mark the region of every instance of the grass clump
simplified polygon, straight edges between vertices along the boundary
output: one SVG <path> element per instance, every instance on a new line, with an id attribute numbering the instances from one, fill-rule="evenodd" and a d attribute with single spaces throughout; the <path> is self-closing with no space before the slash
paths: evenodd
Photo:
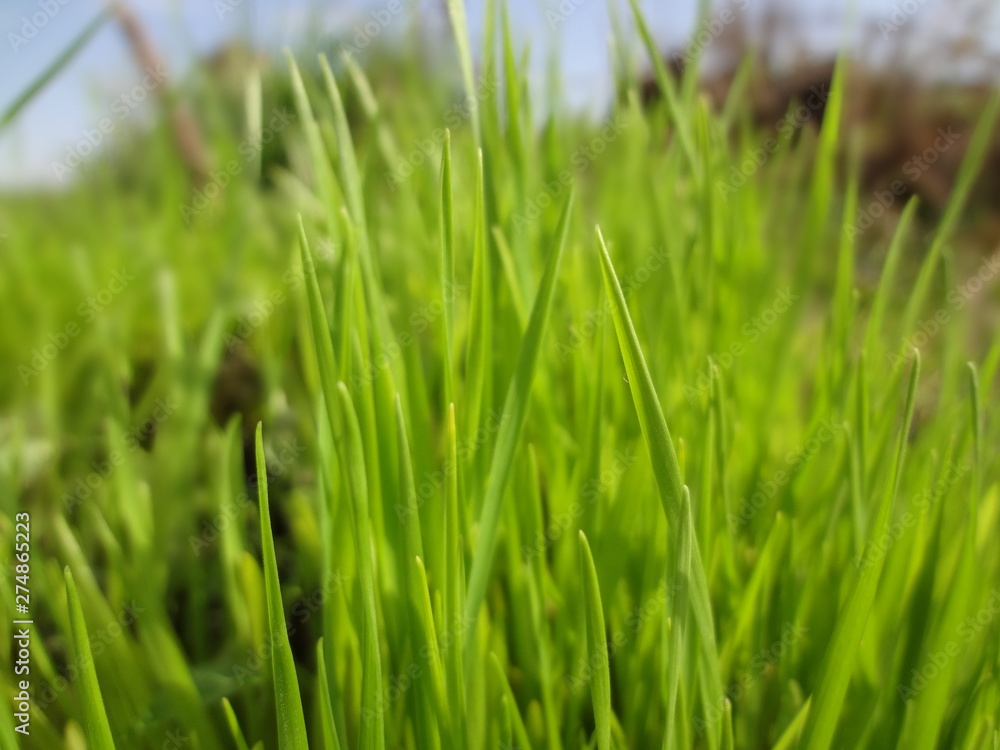
<path id="1" fill-rule="evenodd" d="M 1000 340 L 975 336 L 977 301 L 996 297 L 980 264 L 951 243 L 999 99 L 985 113 L 945 217 L 925 238 L 915 231 L 913 203 L 901 215 L 878 282 L 869 289 L 855 270 L 870 249 L 852 234 L 858 174 L 837 184 L 839 78 L 821 132 L 800 131 L 742 188 L 730 184 L 732 165 L 759 135 L 714 113 L 658 65 L 665 104 L 644 110 L 632 85 L 600 125 L 533 104 L 504 14 L 488 14 L 488 35 L 502 46 L 482 63 L 488 94 L 477 90 L 461 2 L 449 2 L 469 114 L 448 130 L 417 88 L 386 104 L 353 60 L 344 71 L 321 59 L 315 78 L 289 61 L 297 116 L 283 136 L 290 156 L 265 189 L 249 174 L 188 223 L 158 202 L 102 201 L 72 191 L 61 202 L 65 231 L 50 232 L 48 213 L 27 209 L 11 219 L 0 284 L 5 316 L 25 323 L 0 339 L 9 362 L 27 362 L 52 330 L 80 322 L 80 335 L 25 379 L 8 371 L 0 466 L 0 535 L 12 544 L 15 513 L 33 513 L 33 724 L 28 738 L 0 719 L 3 746 L 158 748 L 179 735 L 193 748 L 538 748 L 984 748 L 997 741 L 1000 565 L 991 534 L 1000 516 L 996 424 L 986 407 L 995 396 Z M 258 396 L 219 412 L 219 362 L 248 361 Z M 122 263 L 136 279 L 89 320 L 76 321 L 76 300 L 96 295 Z M 362 87 L 370 119 L 350 122 L 340 97 L 342 87 Z M 164 161 L 160 194 L 182 203 L 185 178 Z M 440 149 L 417 162 L 412 144 L 441 127 Z"/>

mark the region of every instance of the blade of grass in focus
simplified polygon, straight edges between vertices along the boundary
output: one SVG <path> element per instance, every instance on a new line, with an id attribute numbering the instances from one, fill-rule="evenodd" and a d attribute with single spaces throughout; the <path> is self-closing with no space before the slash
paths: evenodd
<path id="1" fill-rule="evenodd" d="M 330 750 L 340 750 L 340 743 L 334 715 L 329 687 L 329 680 L 327 672 L 325 652 L 322 638 L 317 645 L 316 654 L 318 669 L 320 719 L 324 747 Z"/>
<path id="2" fill-rule="evenodd" d="M 455 274 L 454 255 L 454 230 L 451 164 L 451 132 L 446 129 L 441 164 L 441 192 L 439 221 L 440 225 L 441 265 L 441 289 L 443 305 L 444 355 L 444 398 L 445 406 L 454 403 L 453 362 Z"/>
<path id="3" fill-rule="evenodd" d="M 629 313 L 624 296 L 602 236 L 598 227 L 597 236 L 602 272 L 631 392 L 644 439 L 648 448 L 660 497 L 674 545 L 683 526 L 682 504 L 683 490 L 680 468 L 667 425 Z M 721 701 L 723 692 L 718 663 L 713 618 L 706 577 L 696 539 L 692 541 L 692 563 L 691 607 L 695 622 L 708 679 L 706 689 L 709 701 Z"/>
<path id="4" fill-rule="evenodd" d="M 904 465 L 920 368 L 920 354 L 914 349 L 914 362 L 911 368 L 903 415 L 903 420 L 891 469 L 871 530 L 870 537 L 860 564 L 860 572 L 852 594 L 838 616 L 832 640 L 828 646 L 821 671 L 819 685 L 813 696 L 812 703 L 799 745 L 804 750 L 827 750 L 832 743 L 837 721 L 855 664 L 855 659 L 875 595 L 884 560 L 882 555 L 873 553 L 873 542 L 884 539 L 891 519 L 893 505 Z"/>
<path id="5" fill-rule="evenodd" d="M 449 403 L 446 419 L 446 472 L 444 492 L 444 548 L 445 573 L 442 618 L 447 649 L 444 661 L 450 711 L 455 724 L 455 734 L 452 740 L 457 744 L 467 743 L 466 716 L 466 691 L 463 664 L 463 641 L 475 624 L 463 620 L 464 554 L 460 523 L 459 470 L 457 447 L 458 440 L 454 405 Z"/>
<path id="6" fill-rule="evenodd" d="M 69 566 L 65 570 L 65 582 L 70 624 L 73 642 L 73 652 L 80 671 L 80 684 L 88 745 L 94 750 L 116 750 L 98 680 L 89 637 L 78 592 Z"/>
<path id="7" fill-rule="evenodd" d="M 258 423 L 255 435 L 255 449 L 261 535 L 268 615 L 271 662 L 278 719 L 278 737 L 280 750 L 308 750 L 308 741 L 297 675 L 286 626 L 272 532 L 268 496 L 267 468 L 264 455 L 262 423 Z"/>
<path id="8" fill-rule="evenodd" d="M 223 698 L 222 702 L 223 708 L 233 741 L 236 746 L 237 750 L 250 750 L 247 744 L 237 718 L 230 702 L 227 698 Z"/>
<path id="9" fill-rule="evenodd" d="M 363 657 L 361 711 L 361 726 L 358 743 L 361 750 L 383 750 L 385 741 L 381 660 L 378 629 L 370 517 L 360 428 L 348 389 L 343 382 L 338 382 L 337 388 L 341 411 L 344 421 L 345 459 L 345 471 L 351 503 L 356 556 L 362 596 L 363 625 L 361 634 Z"/>
<path id="10" fill-rule="evenodd" d="M 672 584 L 668 595 L 670 611 L 669 620 L 669 643 L 666 654 L 667 686 L 667 708 L 666 731 L 664 737 L 664 750 L 677 746 L 677 697 L 680 685 L 681 670 L 685 625 L 689 610 L 688 590 L 690 585 L 691 553 L 693 538 L 693 526 L 691 518 L 690 495 L 685 485 L 682 501 L 682 527 L 680 532 L 671 574 L 668 579 Z"/>
<path id="11" fill-rule="evenodd" d="M 486 594 L 486 589 L 494 554 L 500 514 L 500 509 L 520 435 L 527 413 L 528 401 L 543 338 L 547 328 L 557 276 L 566 241 L 573 201 L 572 192 L 564 206 L 533 306 L 528 327 L 519 348 L 514 376 L 509 388 L 490 466 L 466 596 L 464 625 L 468 628 L 465 638 L 465 665 L 468 670 L 473 662 L 472 647 L 477 619 Z"/>
<path id="12" fill-rule="evenodd" d="M 584 610 L 586 619 L 587 662 L 592 668 L 590 680 L 596 727 L 597 747 L 601 750 L 611 750 L 611 693 L 610 672 L 603 609 L 595 564 L 585 535 L 581 530 L 579 534 L 580 544 L 580 555 Z"/>

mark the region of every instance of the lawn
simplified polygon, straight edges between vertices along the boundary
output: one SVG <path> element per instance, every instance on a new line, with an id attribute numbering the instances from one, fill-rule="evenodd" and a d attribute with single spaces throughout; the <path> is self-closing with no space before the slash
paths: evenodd
<path id="1" fill-rule="evenodd" d="M 629 19 L 650 55 L 663 98 L 645 107 L 625 64 L 612 108 L 596 121 L 568 108 L 556 73 L 548 103 L 533 100 L 503 5 L 487 16 L 487 52 L 474 62 L 461 0 L 451 0 L 453 78 L 405 57 L 394 75 L 367 76 L 364 56 L 324 59 L 291 51 L 264 75 L 250 70 L 233 132 L 211 138 L 212 169 L 198 184 L 178 159 L 167 117 L 111 157 L 85 160 L 62 191 L 0 201 L 0 535 L 3 547 L 0 683 L 11 707 L 0 712 L 0 746 L 13 749 L 484 748 L 802 748 L 997 748 L 1000 719 L 1000 588 L 997 390 L 1000 341 L 994 327 L 999 260 L 962 244 L 966 202 L 995 129 L 1000 97 L 988 100 L 944 210 L 931 218 L 903 200 L 874 222 L 844 126 L 843 67 L 837 67 L 820 127 L 791 108 L 773 136 L 751 124 L 738 86 L 720 110 L 699 96 L 691 70 L 678 80 L 665 67 L 638 11 Z"/>

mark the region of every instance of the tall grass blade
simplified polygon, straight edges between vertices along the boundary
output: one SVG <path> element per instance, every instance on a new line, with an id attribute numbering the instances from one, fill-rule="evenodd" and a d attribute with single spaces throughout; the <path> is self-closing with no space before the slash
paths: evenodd
<path id="1" fill-rule="evenodd" d="M 454 308 L 455 282 L 453 199 L 451 165 L 451 137 L 450 130 L 446 130 L 442 156 L 440 213 L 439 217 L 441 253 L 441 288 L 443 307 L 444 353 L 444 394 L 445 406 L 454 402 L 453 367 Z"/>
<path id="2" fill-rule="evenodd" d="M 267 472 L 263 445 L 262 424 L 258 423 L 255 436 L 255 448 L 261 535 L 267 606 L 272 673 L 278 720 L 278 740 L 280 750 L 309 750 L 304 716 L 296 671 L 286 626 L 269 511 Z"/>
<path id="3" fill-rule="evenodd" d="M 476 146 L 478 150 L 482 148 L 482 132 L 478 102 L 479 98 L 474 78 L 473 67 L 468 28 L 465 11 L 464 0 L 447 0 L 447 6 L 450 20 L 458 51 L 459 63 L 466 94 L 469 105 L 469 114 Z"/>
<path id="4" fill-rule="evenodd" d="M 669 602 L 670 612 L 669 642 L 666 659 L 668 702 L 667 700 L 666 729 L 664 746 L 666 750 L 677 746 L 677 698 L 679 690 L 684 642 L 683 637 L 689 610 L 689 594 L 692 546 L 694 538 L 693 522 L 691 518 L 690 495 L 685 485 L 682 504 L 683 523 L 675 553 L 672 570 L 668 578 L 670 582 Z"/>
<path id="5" fill-rule="evenodd" d="M 322 730 L 323 746 L 326 750 L 340 750 L 341 746 L 333 709 L 333 704 L 329 688 L 329 684 L 323 640 L 322 638 L 317 642 L 316 654 L 318 669 L 317 680 L 319 684 L 319 694 L 320 722 Z"/>
<path id="6" fill-rule="evenodd" d="M 107 7 L 97 13 L 95 17 L 80 33 L 32 82 L 0 115 L 0 132 L 13 121 L 17 115 L 50 81 L 56 77 L 98 31 L 111 14 L 111 8 Z M 15 53 L 18 46 L 14 46 Z"/>
<path id="7" fill-rule="evenodd" d="M 98 680 L 86 624 L 79 596 L 71 571 L 67 565 L 65 569 L 65 583 L 75 665 L 79 666 L 80 689 L 83 706 L 85 729 L 88 745 L 91 750 L 116 750 Z"/>
<path id="8" fill-rule="evenodd" d="M 684 494 L 680 468 L 667 425 L 626 304 L 625 298 L 599 227 L 597 233 L 603 276 L 628 381 L 642 433 L 651 459 L 656 484 L 674 544 L 680 531 L 684 526 L 682 506 Z M 713 618 L 707 581 L 696 538 L 692 545 L 691 609 L 695 620 L 708 680 L 706 687 L 710 702 L 721 701 L 723 693 L 717 653 Z"/>
<path id="9" fill-rule="evenodd" d="M 222 703 L 230 733 L 237 750 L 249 750 L 248 746 L 231 703 L 227 698 L 223 698 Z"/>
<path id="10" fill-rule="evenodd" d="M 590 548 L 584 532 L 580 530 L 580 557 L 586 627 L 587 663 L 592 669 L 590 683 L 596 726 L 597 744 L 598 750 L 611 750 L 611 726 L 612 722 L 610 669 L 603 609 L 596 570 Z"/>
<path id="11" fill-rule="evenodd" d="M 564 206 L 555 235 L 554 247 L 550 252 L 533 306 L 528 326 L 519 349 L 513 378 L 509 388 L 496 441 L 496 446 L 490 466 L 466 596 L 465 611 L 465 624 L 468 629 L 465 640 L 466 665 L 472 661 L 471 653 L 479 610 L 485 598 L 487 583 L 494 554 L 502 501 L 522 428 L 526 418 L 531 387 L 549 318 L 558 270 L 565 246 L 573 201 L 572 193 Z"/>
<path id="12" fill-rule="evenodd" d="M 875 595 L 884 560 L 882 555 L 876 553 L 874 544 L 885 538 L 891 519 L 894 501 L 902 473 L 910 431 L 920 367 L 920 354 L 914 349 L 914 362 L 911 368 L 904 409 L 904 416 L 891 469 L 860 565 L 860 573 L 852 593 L 839 615 L 821 667 L 818 687 L 812 698 L 812 704 L 799 746 L 805 750 L 828 750 L 832 742 L 850 678 L 856 666 L 856 658 Z"/>
<path id="13" fill-rule="evenodd" d="M 656 82 L 663 96 L 671 122 L 676 129 L 677 136 L 681 150 L 692 172 L 697 176 L 699 162 L 690 130 L 690 124 L 687 118 L 687 113 L 683 112 L 675 84 L 666 68 L 663 58 L 640 9 L 638 0 L 629 0 L 635 23 L 652 64 Z"/>
<path id="14" fill-rule="evenodd" d="M 384 746 L 383 682 L 376 605 L 375 580 L 371 527 L 365 469 L 365 461 L 358 419 L 347 386 L 339 381 L 337 388 L 344 428 L 344 450 L 346 483 L 350 493 L 357 565 L 361 589 L 363 619 L 361 635 L 363 659 L 361 709 L 361 724 L 359 736 L 359 749 L 364 750 L 382 750 Z"/>

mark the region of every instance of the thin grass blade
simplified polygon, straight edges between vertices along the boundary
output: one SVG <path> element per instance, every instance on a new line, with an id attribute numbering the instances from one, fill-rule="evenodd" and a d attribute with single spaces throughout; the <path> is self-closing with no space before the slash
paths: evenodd
<path id="1" fill-rule="evenodd" d="M 272 657 L 271 661 L 278 722 L 278 740 L 280 750 L 308 750 L 308 744 L 305 721 L 295 666 L 287 631 L 270 518 L 267 480 L 262 431 L 262 424 L 258 423 L 255 437 L 256 463 L 265 585 L 268 614 L 269 636 Z"/>
<path id="2" fill-rule="evenodd" d="M 465 622 L 468 627 L 465 640 L 466 666 L 472 661 L 471 653 L 479 610 L 485 598 L 487 583 L 495 550 L 501 506 L 517 447 L 517 443 L 526 418 L 529 396 L 550 314 L 558 270 L 565 246 L 573 200 L 572 192 L 563 209 L 555 235 L 555 244 L 549 255 L 544 273 L 533 305 L 529 324 L 519 349 L 514 375 L 509 388 L 497 437 L 495 450 L 490 466 L 471 571 L 469 578 L 465 606 Z"/>
<path id="3" fill-rule="evenodd" d="M 596 569 L 586 535 L 580 530 L 580 556 L 586 628 L 587 657 L 586 662 L 592 669 L 590 681 L 596 728 L 598 750 L 611 750 L 611 726 L 612 722 L 610 670 L 604 616 Z"/>
<path id="4" fill-rule="evenodd" d="M 659 494 L 672 536 L 676 540 L 677 533 L 683 528 L 683 485 L 680 467 L 667 425 L 629 313 L 621 286 L 616 275 L 599 227 L 597 233 L 603 276 L 628 380 L 640 426 L 650 457 Z M 706 688 L 711 703 L 721 702 L 723 694 L 713 619 L 707 581 L 696 537 L 692 542 L 691 608 L 696 624 L 708 680 Z"/>
<path id="5" fill-rule="evenodd" d="M 75 662 L 79 667 L 79 682 L 84 714 L 84 723 L 88 746 L 92 750 L 116 750 L 98 680 L 85 620 L 79 596 L 71 571 L 67 565 L 65 572 L 65 581 L 71 633 Z"/>
<path id="6" fill-rule="evenodd" d="M 920 369 L 920 354 L 914 350 L 904 409 L 904 415 L 889 479 L 884 490 L 860 566 L 860 573 L 854 590 L 839 616 L 820 671 L 819 685 L 813 696 L 812 704 L 799 746 L 805 750 L 827 750 L 831 745 L 850 679 L 856 665 L 856 659 L 867 620 L 871 610 L 885 557 L 875 552 L 874 542 L 886 538 L 895 498 L 903 468 L 909 436 Z"/>

